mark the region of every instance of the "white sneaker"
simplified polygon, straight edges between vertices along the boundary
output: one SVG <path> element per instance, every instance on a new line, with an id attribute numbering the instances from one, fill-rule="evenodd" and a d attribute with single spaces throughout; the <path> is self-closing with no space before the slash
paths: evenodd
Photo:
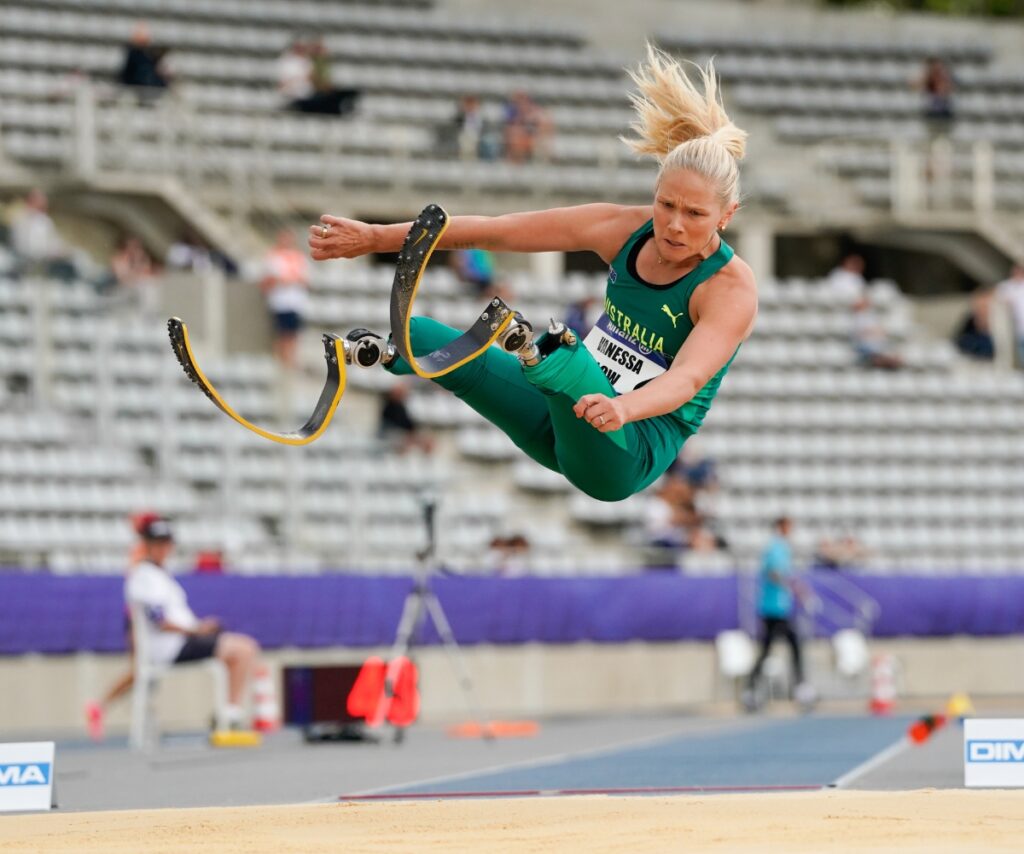
<path id="1" fill-rule="evenodd" d="M 808 682 L 801 682 L 795 686 L 793 694 L 794 701 L 805 711 L 809 711 L 818 702 L 818 693 L 814 686 Z"/>

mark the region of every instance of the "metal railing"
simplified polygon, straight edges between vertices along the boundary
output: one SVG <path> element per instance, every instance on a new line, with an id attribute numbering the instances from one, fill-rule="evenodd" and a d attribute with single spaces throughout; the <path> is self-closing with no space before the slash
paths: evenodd
<path id="1" fill-rule="evenodd" d="M 864 592 L 853 582 L 839 573 L 817 571 L 798 574 L 797 579 L 814 594 L 798 611 L 798 621 L 805 636 L 831 636 L 841 629 L 854 628 L 869 637 L 880 614 L 880 606 L 874 598 Z M 761 632 L 757 609 L 757 604 L 760 580 L 758 571 L 738 572 L 737 581 L 738 626 L 754 638 Z"/>
<path id="2" fill-rule="evenodd" d="M 955 143 L 947 137 L 940 137 L 927 144 L 915 146 L 902 142 L 893 142 L 890 151 L 890 208 L 897 213 L 912 213 L 924 210 L 935 211 L 962 210 L 964 201 L 976 212 L 989 213 L 999 206 L 996 191 L 996 163 L 994 146 L 989 141 L 976 141 L 967 145 Z M 969 188 L 965 199 L 959 190 L 963 187 Z M 963 168 L 969 160 L 970 165 L 968 169 Z"/>
<path id="3" fill-rule="evenodd" d="M 829 635 L 846 628 L 854 628 L 869 637 L 880 614 L 880 607 L 877 601 L 840 573 L 832 571 L 818 571 L 806 574 L 804 578 L 814 592 L 818 606 L 811 611 L 817 629 Z"/>
<path id="4" fill-rule="evenodd" d="M 232 215 L 245 216 L 255 205 L 268 209 L 268 200 L 281 200 L 283 191 L 313 185 L 321 194 L 364 185 L 399 194 L 412 192 L 416 182 L 424 177 L 424 162 L 448 161 L 463 166 L 455 178 L 460 192 L 479 195 L 492 190 L 489 182 L 507 163 L 477 160 L 474 152 L 464 146 L 445 152 L 435 129 L 388 124 L 368 126 L 356 115 L 345 120 L 280 112 L 232 110 L 229 116 L 191 101 L 186 91 L 159 90 L 152 93 L 99 86 L 86 82 L 75 87 L 68 118 L 60 121 L 57 133 L 67 135 L 62 145 L 63 168 L 76 178 L 91 181 L 104 174 L 141 174 L 173 177 L 201 198 L 213 191 L 230 204 Z M 622 145 L 613 139 L 595 147 L 592 162 L 581 156 L 580 163 L 594 173 L 593 186 L 604 186 L 620 197 L 650 192 L 648 175 L 631 190 L 630 179 L 638 175 L 634 163 L 623 156 Z M 561 188 L 550 152 L 539 150 L 537 158 L 524 166 L 523 181 L 507 181 L 501 190 L 545 199 L 573 192 L 571 185 Z M 360 173 L 361 160 L 345 165 L 346 156 L 379 159 L 383 165 L 371 175 Z M 218 122 L 236 121 L 252 132 L 242 139 L 237 129 L 220 135 L 210 127 Z M 301 157 L 298 173 L 280 177 L 282 160 L 289 154 Z M 282 123 L 291 121 L 304 128 L 300 138 L 279 130 Z M 315 135 L 308 130 L 312 122 L 317 123 Z"/>
<path id="5" fill-rule="evenodd" d="M 926 141 L 914 142 L 903 139 L 887 140 L 831 140 L 814 145 L 813 166 L 818 172 L 840 176 L 848 180 L 861 202 L 883 207 L 899 217 L 927 214 L 990 214 L 997 210 L 1005 212 L 1015 211 L 1024 220 L 1024 205 L 1009 192 L 1000 192 L 1000 163 L 1008 152 L 989 140 L 956 141 L 947 136 L 939 136 Z M 1024 173 L 1020 177 L 1024 187 Z"/>

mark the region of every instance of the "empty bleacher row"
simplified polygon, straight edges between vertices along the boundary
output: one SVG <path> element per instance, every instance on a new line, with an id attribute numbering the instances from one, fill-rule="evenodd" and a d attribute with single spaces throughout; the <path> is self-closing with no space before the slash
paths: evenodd
<path id="1" fill-rule="evenodd" d="M 34 6 L 71 13 L 90 12 L 91 17 L 117 15 L 127 16 L 133 20 L 163 18 L 186 21 L 218 22 L 232 25 L 255 25 L 274 31 L 287 33 L 330 30 L 404 34 L 430 34 L 460 38 L 470 37 L 563 45 L 579 44 L 579 34 L 548 23 L 538 26 L 525 22 L 513 22 L 506 17 L 489 15 L 485 12 L 469 17 L 448 15 L 436 10 L 432 0 L 384 0 L 377 2 L 362 0 L 334 0 L 328 4 L 307 0 L 220 0 L 215 5 L 201 0 L 41 0 Z"/>

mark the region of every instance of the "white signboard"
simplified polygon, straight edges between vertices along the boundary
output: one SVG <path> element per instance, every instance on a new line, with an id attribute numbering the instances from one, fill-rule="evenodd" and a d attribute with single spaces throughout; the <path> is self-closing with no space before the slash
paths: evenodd
<path id="1" fill-rule="evenodd" d="M 51 742 L 13 743 L 0 744 L 0 811 L 49 810 L 53 804 L 55 744 Z"/>
<path id="2" fill-rule="evenodd" d="M 966 719 L 964 723 L 964 751 L 965 787 L 1024 787 L 1024 719 Z"/>

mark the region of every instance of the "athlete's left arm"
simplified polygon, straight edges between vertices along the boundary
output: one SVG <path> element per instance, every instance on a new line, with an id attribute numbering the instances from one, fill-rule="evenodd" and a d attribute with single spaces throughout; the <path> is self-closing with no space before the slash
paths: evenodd
<path id="1" fill-rule="evenodd" d="M 752 329 L 757 310 L 756 284 L 748 267 L 743 265 L 728 265 L 735 270 L 725 269 L 696 293 L 693 307 L 697 320 L 669 370 L 637 390 L 615 397 L 600 395 L 585 395 L 575 406 L 577 417 L 584 417 L 603 433 L 620 429 L 624 424 L 672 412 L 691 399 L 728 361 Z"/>

